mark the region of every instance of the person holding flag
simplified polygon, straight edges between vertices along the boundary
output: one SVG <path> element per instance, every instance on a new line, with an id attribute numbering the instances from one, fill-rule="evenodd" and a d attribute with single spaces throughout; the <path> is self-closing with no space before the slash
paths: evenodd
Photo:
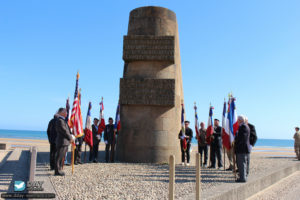
<path id="1" fill-rule="evenodd" d="M 59 108 L 58 113 L 58 118 L 55 122 L 55 128 L 57 135 L 55 145 L 56 143 L 56 148 L 55 167 L 55 175 L 62 176 L 66 175 L 65 174 L 62 170 L 63 159 L 66 153 L 67 149 L 70 144 L 70 143 L 74 143 L 75 138 L 74 135 L 71 135 L 71 132 L 69 127 L 65 119 L 67 116 L 67 110 L 64 108 Z"/>
<path id="2" fill-rule="evenodd" d="M 114 129 L 113 118 L 109 117 L 109 124 L 106 125 L 104 131 L 104 141 L 106 145 L 105 150 L 105 160 L 108 164 L 109 160 L 114 163 L 114 155 L 115 133 Z"/>
<path id="3" fill-rule="evenodd" d="M 186 165 L 189 166 L 190 158 L 190 153 L 191 141 L 193 137 L 193 131 L 189 127 L 190 122 L 184 120 L 184 106 L 182 103 L 181 121 L 181 129 L 179 133 L 178 138 L 180 139 L 180 143 L 182 156 L 182 165 L 185 165 L 185 154 L 187 158 L 187 162 Z"/>
<path id="4" fill-rule="evenodd" d="M 83 127 L 80 102 L 81 100 L 80 96 L 81 96 L 78 89 L 79 76 L 79 72 L 78 71 L 76 78 L 76 83 L 74 97 L 73 106 L 71 116 L 69 123 L 72 133 L 75 137 L 75 138 L 79 138 L 83 136 Z M 74 155 L 75 147 L 76 149 L 75 142 L 72 146 L 72 175 L 74 171 L 74 159 L 75 161 Z"/>

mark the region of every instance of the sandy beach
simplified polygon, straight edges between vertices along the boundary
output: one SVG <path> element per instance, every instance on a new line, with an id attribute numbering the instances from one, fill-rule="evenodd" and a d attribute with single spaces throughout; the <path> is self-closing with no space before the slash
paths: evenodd
<path id="1" fill-rule="evenodd" d="M 47 174 L 49 176 L 57 194 L 60 199 L 68 199 L 72 198 L 81 199 L 140 199 L 168 199 L 168 165 L 150 164 L 116 163 L 104 163 L 104 145 L 102 142 L 100 146 L 99 159 L 100 163 L 87 163 L 80 165 L 75 165 L 75 173 L 71 176 L 71 166 L 65 166 L 66 177 L 61 177 L 53 176 L 53 171 L 48 171 Z M 258 176 L 263 176 L 265 172 L 274 170 L 278 167 L 295 163 L 295 154 L 293 149 L 289 148 L 264 148 L 258 147 L 253 149 L 251 156 L 251 166 L 249 179 Z M 194 146 L 191 157 L 191 166 L 186 166 L 176 165 L 176 187 L 175 199 L 184 199 L 191 194 L 195 192 L 195 158 L 196 146 Z M 234 176 L 232 172 L 215 169 L 210 169 L 204 168 L 201 170 L 202 182 L 201 188 L 204 195 L 211 195 L 218 186 L 226 184 L 230 187 L 237 184 L 234 181 Z M 48 160 L 49 145 L 47 140 L 40 140 L 0 138 L 0 142 L 6 142 L 11 145 L 11 149 L 16 148 L 20 145 L 31 146 L 37 146 L 39 154 L 43 156 L 42 162 L 48 169 L 49 165 Z M 226 157 L 226 168 L 229 162 Z M 84 157 L 84 152 L 81 156 Z"/>

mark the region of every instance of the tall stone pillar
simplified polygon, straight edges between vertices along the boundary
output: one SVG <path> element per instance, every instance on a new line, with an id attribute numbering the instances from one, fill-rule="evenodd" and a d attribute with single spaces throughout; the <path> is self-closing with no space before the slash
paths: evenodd
<path id="1" fill-rule="evenodd" d="M 151 6 L 138 8 L 131 11 L 129 20 L 128 33 L 124 38 L 123 47 L 124 72 L 123 76 L 120 80 L 120 106 L 121 130 L 118 137 L 117 146 L 117 160 L 126 162 L 168 163 L 168 159 L 171 154 L 175 155 L 177 163 L 181 158 L 178 134 L 181 127 L 181 101 L 183 101 L 183 94 L 178 31 L 178 27 L 175 13 L 165 8 Z"/>

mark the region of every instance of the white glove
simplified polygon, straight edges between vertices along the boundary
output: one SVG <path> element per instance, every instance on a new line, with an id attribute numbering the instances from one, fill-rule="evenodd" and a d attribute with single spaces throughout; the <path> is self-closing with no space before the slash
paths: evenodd
<path id="1" fill-rule="evenodd" d="M 99 141 L 100 139 L 100 135 L 97 134 L 96 136 Z"/>
<path id="2" fill-rule="evenodd" d="M 108 141 L 107 140 L 103 141 L 106 143 L 104 144 L 108 144 Z"/>
<path id="3" fill-rule="evenodd" d="M 183 140 L 185 137 L 186 136 L 183 136 L 179 137 Z"/>
<path id="4" fill-rule="evenodd" d="M 71 135 L 72 139 L 75 140 L 76 139 L 74 135 Z"/>

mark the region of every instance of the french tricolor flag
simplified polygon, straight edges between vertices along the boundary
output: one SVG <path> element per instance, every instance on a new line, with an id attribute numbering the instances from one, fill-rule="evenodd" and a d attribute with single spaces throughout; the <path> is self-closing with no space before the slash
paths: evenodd
<path id="1" fill-rule="evenodd" d="M 239 127 L 237 119 L 236 109 L 235 104 L 235 98 L 231 97 L 230 96 L 228 103 L 228 112 L 226 120 L 225 131 L 229 136 L 229 139 L 230 147 L 233 142 L 237 131 Z"/>
<path id="2" fill-rule="evenodd" d="M 120 120 L 120 105 L 119 103 L 117 109 L 116 114 L 114 127 L 115 131 L 119 131 L 121 127 Z"/>
<path id="3" fill-rule="evenodd" d="M 230 137 L 229 132 L 227 132 L 228 130 L 226 128 L 226 123 L 228 119 L 227 117 L 226 119 L 226 101 L 224 101 L 223 113 L 222 122 L 222 136 L 223 146 L 227 149 L 229 150 L 231 148 Z M 228 106 L 228 113 L 229 111 L 229 107 L 231 106 Z"/>
<path id="4" fill-rule="evenodd" d="M 213 113 L 213 109 L 215 109 L 211 106 L 210 105 L 209 112 L 208 123 L 206 132 L 207 142 L 209 146 L 211 142 L 211 139 L 210 139 L 214 131 L 213 126 L 213 118 L 212 120 Z"/>

